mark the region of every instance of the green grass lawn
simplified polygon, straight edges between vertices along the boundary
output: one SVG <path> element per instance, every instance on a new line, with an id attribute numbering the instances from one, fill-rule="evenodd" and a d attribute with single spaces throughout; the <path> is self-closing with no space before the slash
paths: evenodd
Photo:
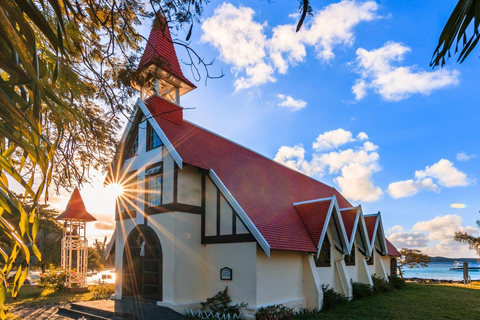
<path id="1" fill-rule="evenodd" d="M 379 294 L 359 300 L 343 303 L 328 311 L 316 314 L 299 316 L 298 319 L 385 319 L 399 319 L 403 320 L 414 319 L 480 319 L 480 285 L 466 286 L 461 285 L 427 284 L 418 284 L 408 283 L 404 289 L 396 290 L 387 293 Z"/>

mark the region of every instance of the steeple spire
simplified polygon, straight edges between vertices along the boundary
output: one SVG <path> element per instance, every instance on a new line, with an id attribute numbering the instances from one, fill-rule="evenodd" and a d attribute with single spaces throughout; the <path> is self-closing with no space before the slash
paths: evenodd
<path id="1" fill-rule="evenodd" d="M 144 101 L 154 94 L 158 95 L 179 105 L 179 97 L 184 94 L 196 88 L 196 86 L 185 77 L 181 69 L 173 43 L 170 31 L 164 15 L 159 14 L 154 21 L 146 46 L 145 50 L 139 64 L 138 68 L 144 70 L 144 72 L 153 72 L 155 75 L 154 83 L 147 87 L 140 88 L 141 93 L 141 97 Z"/>

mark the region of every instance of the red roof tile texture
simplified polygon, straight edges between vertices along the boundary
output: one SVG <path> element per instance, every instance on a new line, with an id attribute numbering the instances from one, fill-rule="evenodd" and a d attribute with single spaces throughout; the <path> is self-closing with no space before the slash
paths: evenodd
<path id="1" fill-rule="evenodd" d="M 144 53 L 139 63 L 139 67 L 147 67 L 152 64 L 159 64 L 159 67 L 167 71 L 195 89 L 195 85 L 188 80 L 184 75 L 180 67 L 176 52 L 172 40 L 170 30 L 163 16 L 160 16 L 154 21 L 147 43 Z"/>
<path id="2" fill-rule="evenodd" d="M 353 209 L 342 210 L 341 213 L 342 218 L 345 229 L 348 238 L 348 242 L 349 241 L 353 240 L 351 239 L 353 232 L 354 225 L 357 217 L 357 213 L 358 209 L 357 208 L 353 208 Z"/>
<path id="3" fill-rule="evenodd" d="M 375 227 L 377 218 L 377 216 L 365 216 L 364 219 L 370 243 L 371 242 L 374 236 Z"/>
<path id="4" fill-rule="evenodd" d="M 314 244 L 318 245 L 320 240 L 321 234 L 323 230 L 328 213 L 332 200 L 333 199 L 329 199 L 329 200 L 313 202 L 297 205 L 294 207 L 300 216 L 306 227 L 311 237 L 314 242 Z"/>
<path id="5" fill-rule="evenodd" d="M 151 112 L 152 116 L 159 116 L 165 119 L 172 121 L 172 122 L 180 125 L 183 121 L 183 109 L 177 105 L 176 105 L 169 101 L 162 98 L 157 95 L 153 95 L 148 98 L 145 102 Z"/>
<path id="6" fill-rule="evenodd" d="M 68 220 L 66 219 L 73 220 L 84 221 L 88 222 L 95 221 L 97 220 L 91 214 L 87 212 L 83 201 L 78 188 L 75 188 L 68 203 L 65 211 L 56 218 L 56 220 Z"/>
<path id="7" fill-rule="evenodd" d="M 308 230 L 319 226 L 315 225 L 307 227 L 295 209 L 293 203 L 336 196 L 340 208 L 351 207 L 350 203 L 335 189 L 307 176 L 271 160 L 235 143 L 186 121 L 179 125 L 160 116 L 156 116 L 156 120 L 184 162 L 208 170 L 213 169 L 252 221 L 269 244 L 271 249 L 316 252 L 316 243 L 309 234 Z"/>
<path id="8" fill-rule="evenodd" d="M 386 241 L 387 249 L 387 253 L 389 256 L 396 257 L 400 257 L 401 255 L 400 253 L 394 245 L 387 239 L 385 239 Z"/>

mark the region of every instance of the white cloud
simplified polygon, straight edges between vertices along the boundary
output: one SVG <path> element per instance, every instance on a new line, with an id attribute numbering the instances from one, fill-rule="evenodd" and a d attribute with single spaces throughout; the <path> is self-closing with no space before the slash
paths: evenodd
<path id="1" fill-rule="evenodd" d="M 428 246 L 428 240 L 424 234 L 417 232 L 410 233 L 408 232 L 397 232 L 399 233 L 394 233 L 388 236 L 388 240 L 394 244 L 396 248 L 400 249 L 403 248 L 420 248 Z"/>
<path id="2" fill-rule="evenodd" d="M 203 34 L 201 40 L 211 44 L 220 51 L 220 57 L 227 63 L 233 65 L 233 70 L 237 78 L 235 85 L 237 90 L 269 82 L 276 81 L 272 75 L 274 71 L 272 67 L 264 61 L 266 54 L 265 50 L 266 36 L 264 33 L 265 24 L 261 24 L 253 20 L 254 13 L 253 9 L 246 7 L 236 7 L 228 3 L 224 3 L 214 10 L 214 15 L 205 21 L 202 25 Z M 239 72 L 247 74 L 245 76 L 237 76 Z"/>
<path id="3" fill-rule="evenodd" d="M 431 178 L 426 178 L 426 179 L 415 181 L 411 179 L 404 181 L 400 181 L 389 184 L 387 191 L 393 198 L 398 199 L 396 198 L 409 197 L 413 196 L 421 190 L 428 190 L 435 191 L 439 190 L 438 186 L 435 184 Z"/>
<path id="4" fill-rule="evenodd" d="M 440 161 L 431 166 L 427 166 L 425 170 L 415 171 L 415 178 L 422 179 L 426 177 L 431 177 L 436 179 L 440 185 L 447 187 L 467 186 L 471 183 L 466 174 L 456 169 L 450 161 L 445 159 L 441 159 Z"/>
<path id="5" fill-rule="evenodd" d="M 456 231 L 467 232 L 477 237 L 479 229 L 469 226 L 463 226 L 463 217 L 456 215 L 446 215 L 444 216 L 439 216 L 427 221 L 421 221 L 415 224 L 410 231 L 405 231 L 400 226 L 396 226 L 392 229 L 399 227 L 397 232 L 390 234 L 387 238 L 398 248 L 406 247 L 409 248 L 418 248 L 424 253 L 431 256 L 444 256 L 454 258 L 473 256 L 474 252 L 468 248 L 468 245 L 454 241 L 454 235 Z"/>
<path id="6" fill-rule="evenodd" d="M 299 99 L 297 100 L 293 98 L 290 96 L 282 94 L 279 94 L 276 96 L 282 100 L 278 105 L 287 108 L 292 111 L 297 111 L 302 109 L 306 107 L 307 103 L 304 101 Z"/>
<path id="7" fill-rule="evenodd" d="M 457 152 L 456 159 L 459 161 L 468 161 L 475 157 L 475 155 L 468 155 L 464 152 L 459 152 L 458 154 Z"/>
<path id="8" fill-rule="evenodd" d="M 341 191 L 344 196 L 355 201 L 376 201 L 381 197 L 382 191 L 379 187 L 375 187 L 372 178 L 372 174 L 379 170 L 354 162 L 343 167 L 341 171 L 342 175 L 334 179 L 334 182 L 339 186 Z"/>
<path id="9" fill-rule="evenodd" d="M 404 232 L 404 230 L 403 226 L 399 225 L 395 225 L 395 226 L 389 229 L 385 232 L 386 234 L 387 235 L 391 235 L 389 234 Z"/>
<path id="10" fill-rule="evenodd" d="M 420 93 L 424 95 L 428 95 L 434 90 L 440 89 L 458 84 L 459 80 L 459 70 L 448 71 L 447 69 L 441 69 L 430 72 L 419 70 L 414 66 L 395 66 L 394 63 L 403 61 L 404 55 L 412 50 L 411 49 L 399 43 L 393 42 L 386 42 L 383 47 L 369 51 L 362 48 L 357 49 L 356 54 L 357 71 L 361 76 L 352 87 L 352 92 L 356 95 L 356 100 L 360 100 L 366 96 L 368 89 L 373 89 L 374 92 L 381 95 L 386 101 L 400 101 L 416 93 Z"/>
<path id="11" fill-rule="evenodd" d="M 462 225 L 463 219 L 460 215 L 452 215 L 438 216 L 433 219 L 416 223 L 411 229 L 422 232 L 429 232 L 428 240 L 444 240 L 453 239 L 454 235 L 456 231 L 465 232 L 474 234 L 478 233 L 478 229 L 470 226 L 464 227 Z"/>
<path id="12" fill-rule="evenodd" d="M 340 128 L 340 129 L 329 131 L 322 134 L 317 137 L 316 142 L 313 143 L 313 148 L 320 151 L 325 150 L 333 149 L 338 147 L 349 142 L 356 141 L 352 137 L 352 133 Z"/>
<path id="13" fill-rule="evenodd" d="M 360 132 L 357 136 L 357 139 L 362 140 L 366 140 L 368 139 L 368 135 L 364 132 Z"/>
<path id="14" fill-rule="evenodd" d="M 299 33 L 295 31 L 296 23 L 276 26 L 272 28 L 273 33 L 271 38 L 267 39 L 265 32 L 267 24 L 254 21 L 254 11 L 250 8 L 242 6 L 236 7 L 228 3 L 223 3 L 214 10 L 214 15 L 205 21 L 202 26 L 203 34 L 201 40 L 212 45 L 219 50 L 221 59 L 232 66 L 232 70 L 236 79 L 234 83 L 236 90 L 248 88 L 275 81 L 274 73 L 277 71 L 282 74 L 287 73 L 288 67 L 304 61 L 306 54 L 306 46 L 314 46 L 318 58 L 322 61 L 328 61 L 334 58 L 333 50 L 337 46 L 351 46 L 354 41 L 353 28 L 362 21 L 370 21 L 377 18 L 376 12 L 378 5 L 373 1 L 361 2 L 351 1 L 342 1 L 330 5 L 315 14 L 311 21 L 305 24 Z"/>
<path id="15" fill-rule="evenodd" d="M 305 159 L 305 149 L 301 146 L 296 146 L 292 147 L 284 146 L 280 148 L 274 160 L 284 164 L 292 168 L 313 176 L 320 177 L 327 173 L 337 175 L 333 180 L 339 187 L 343 195 L 352 200 L 375 201 L 379 199 L 382 194 L 382 190 L 374 185 L 372 174 L 380 170 L 379 161 L 378 147 L 369 141 L 350 149 L 327 152 L 324 151 L 349 143 L 357 142 L 369 138 L 363 131 L 357 135 L 357 139 L 354 139 L 352 133 L 342 129 L 322 133 L 312 145 L 314 151 L 310 161 Z"/>
<path id="16" fill-rule="evenodd" d="M 387 191 L 394 199 L 413 196 L 422 190 L 426 190 L 438 192 L 441 191 L 437 184 L 448 188 L 469 185 L 472 181 L 468 179 L 466 174 L 456 169 L 450 161 L 442 158 L 440 161 L 431 166 L 427 166 L 425 170 L 419 170 L 415 172 L 415 180 L 412 179 L 390 183 Z"/>

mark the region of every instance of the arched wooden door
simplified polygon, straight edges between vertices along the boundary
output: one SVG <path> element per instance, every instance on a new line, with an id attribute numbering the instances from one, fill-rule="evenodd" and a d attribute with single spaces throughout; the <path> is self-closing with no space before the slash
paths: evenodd
<path id="1" fill-rule="evenodd" d="M 122 288 L 122 297 L 125 299 L 139 300 L 149 302 L 162 301 L 162 251 L 160 241 L 152 228 L 144 225 L 138 225 L 129 235 L 125 244 L 123 259 Z"/>

